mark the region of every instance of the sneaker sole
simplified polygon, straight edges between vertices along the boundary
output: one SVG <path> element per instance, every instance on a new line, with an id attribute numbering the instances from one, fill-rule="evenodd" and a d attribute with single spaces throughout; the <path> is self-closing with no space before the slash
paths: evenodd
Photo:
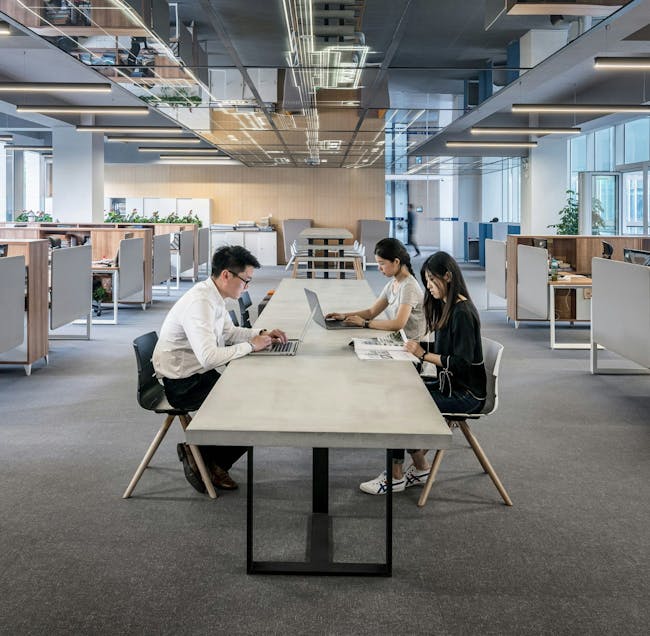
<path id="1" fill-rule="evenodd" d="M 387 494 L 387 491 L 383 491 L 379 492 L 374 489 L 368 488 L 369 489 L 364 489 L 363 485 L 360 485 L 360 490 L 365 493 L 371 495 L 382 496 Z M 403 487 L 396 487 L 398 488 L 393 487 L 392 492 L 395 493 L 402 492 L 405 490 L 405 486 Z"/>

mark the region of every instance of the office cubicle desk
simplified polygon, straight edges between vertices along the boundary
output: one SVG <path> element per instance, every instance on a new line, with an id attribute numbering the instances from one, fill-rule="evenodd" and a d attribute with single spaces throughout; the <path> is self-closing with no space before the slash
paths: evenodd
<path id="1" fill-rule="evenodd" d="M 623 261 L 623 248 L 650 249 L 650 237 L 642 236 L 567 236 L 545 235 L 508 235 L 506 243 L 506 257 L 508 266 L 506 275 L 507 313 L 508 318 L 517 324 L 522 320 L 548 320 L 546 313 L 537 317 L 532 316 L 523 311 L 518 294 L 518 285 L 521 281 L 519 275 L 518 246 L 522 245 L 533 246 L 535 239 L 547 239 L 549 254 L 570 264 L 572 270 L 558 273 L 563 274 L 591 276 L 592 258 L 601 256 L 603 239 L 612 244 L 615 249 L 611 259 Z M 577 319 L 575 312 L 576 302 L 576 290 L 567 289 L 570 298 L 569 303 L 571 311 L 561 315 L 558 319 L 572 321 Z M 546 302 L 546 292 L 544 292 L 544 302 Z"/>
<path id="2" fill-rule="evenodd" d="M 27 273 L 26 297 L 23 301 L 25 305 L 26 317 L 25 347 L 9 351 L 6 356 L 0 359 L 0 364 L 23 365 L 27 376 L 31 374 L 32 364 L 43 358 L 47 361 L 49 349 L 48 334 L 48 254 L 49 244 L 48 240 L 6 238 L 5 232 L 0 228 L 0 242 L 7 245 L 7 257 L 24 256 Z"/>
<path id="3" fill-rule="evenodd" d="M 249 573 L 390 575 L 392 559 L 392 528 L 391 499 L 373 498 L 379 510 L 386 502 L 386 561 L 382 563 L 341 563 L 332 561 L 329 537 L 330 524 L 328 494 L 328 448 L 449 448 L 451 433 L 413 365 L 407 362 L 360 361 L 348 344 L 352 336 L 378 335 L 371 330 L 325 330 L 312 322 L 295 357 L 247 357 L 231 362 L 186 431 L 187 442 L 194 444 L 221 444 L 313 448 L 313 495 L 310 553 L 305 563 L 254 560 L 253 529 L 253 451 L 248 457 L 247 569 Z M 309 312 L 304 287 L 317 291 L 324 311 L 355 309 L 360 304 L 371 304 L 375 297 L 365 280 L 305 280 L 284 279 L 254 326 L 266 328 L 284 328 L 290 337 L 299 337 Z M 274 479 L 281 479 L 283 465 L 278 465 Z M 350 481 L 349 488 L 356 490 L 359 484 Z M 359 491 L 357 497 L 369 497 Z"/>
<path id="4" fill-rule="evenodd" d="M 557 290 L 574 290 L 576 294 L 581 291 L 586 292 L 585 296 L 591 297 L 592 280 L 586 276 L 569 274 L 562 276 L 557 280 L 553 281 L 548 281 L 549 305 L 550 349 L 590 349 L 590 343 L 568 342 L 558 343 L 556 339 L 556 294 Z M 570 312 L 576 316 L 571 321 L 583 321 L 588 322 L 589 317 L 581 318 L 575 308 Z"/>

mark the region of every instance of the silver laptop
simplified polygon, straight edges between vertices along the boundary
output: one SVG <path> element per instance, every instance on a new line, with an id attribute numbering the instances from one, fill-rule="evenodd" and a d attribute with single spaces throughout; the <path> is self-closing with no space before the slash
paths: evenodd
<path id="1" fill-rule="evenodd" d="M 363 326 L 346 323 L 343 321 L 330 319 L 326 319 L 323 313 L 317 294 L 311 290 L 305 288 L 304 290 L 310 307 L 312 311 L 314 321 L 320 326 L 326 329 L 340 329 L 361 328 Z"/>
<path id="2" fill-rule="evenodd" d="M 313 318 L 314 312 L 312 311 L 305 324 L 299 339 L 290 339 L 285 343 L 273 343 L 269 348 L 258 351 L 251 352 L 251 355 L 259 356 L 260 355 L 283 356 L 296 356 L 300 344 L 304 339 L 307 330 Z"/>

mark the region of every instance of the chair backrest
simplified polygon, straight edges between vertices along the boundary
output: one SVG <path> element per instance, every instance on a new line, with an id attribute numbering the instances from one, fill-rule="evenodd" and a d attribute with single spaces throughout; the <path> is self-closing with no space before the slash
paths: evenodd
<path id="1" fill-rule="evenodd" d="M 238 299 L 240 311 L 241 321 L 241 326 L 251 328 L 250 317 L 248 309 L 252 304 L 252 300 L 248 291 L 244 291 Z"/>
<path id="2" fill-rule="evenodd" d="M 228 310 L 231 320 L 234 326 L 239 326 L 239 321 L 237 317 L 236 312 L 233 310 Z"/>
<path id="3" fill-rule="evenodd" d="M 152 355 L 158 339 L 157 333 L 153 331 L 136 338 L 133 342 L 133 345 L 136 358 L 138 375 L 138 385 L 137 396 L 138 402 L 142 408 L 149 410 L 153 410 L 160 402 L 164 395 L 164 389 L 155 376 L 152 360 Z"/>
<path id="4" fill-rule="evenodd" d="M 498 378 L 502 354 L 504 348 L 502 344 L 496 341 L 483 337 L 482 342 L 483 357 L 487 380 L 486 402 L 480 414 L 487 415 L 494 413 L 498 407 Z"/>

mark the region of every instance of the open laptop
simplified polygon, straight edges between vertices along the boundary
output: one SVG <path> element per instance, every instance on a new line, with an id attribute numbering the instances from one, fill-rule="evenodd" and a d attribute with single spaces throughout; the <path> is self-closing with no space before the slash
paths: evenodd
<path id="1" fill-rule="evenodd" d="M 323 313 L 317 294 L 311 290 L 305 288 L 304 290 L 310 307 L 312 311 L 314 321 L 320 326 L 326 329 L 340 329 L 361 328 L 363 326 L 346 323 L 342 321 L 330 319 L 326 319 Z"/>
<path id="2" fill-rule="evenodd" d="M 298 339 L 288 339 L 287 343 L 273 343 L 269 348 L 258 351 L 251 352 L 251 355 L 259 356 L 260 355 L 283 356 L 296 356 L 300 344 L 303 340 L 314 315 L 313 309 L 312 310 L 303 328 L 303 331 Z"/>

